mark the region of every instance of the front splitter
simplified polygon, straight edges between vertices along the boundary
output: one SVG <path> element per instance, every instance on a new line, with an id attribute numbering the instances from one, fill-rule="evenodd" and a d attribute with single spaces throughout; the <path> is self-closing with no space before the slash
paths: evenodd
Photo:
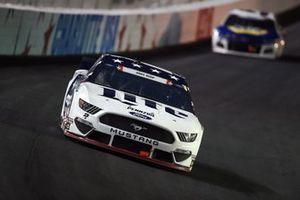
<path id="1" fill-rule="evenodd" d="M 89 138 L 80 136 L 68 131 L 65 131 L 64 134 L 65 135 L 71 138 L 90 144 L 94 145 L 98 147 L 110 150 L 114 152 L 120 153 L 123 154 L 149 162 L 166 167 L 178 170 L 187 172 L 191 172 L 192 167 L 187 167 L 179 165 L 173 163 L 169 163 L 164 161 L 159 160 L 141 156 L 138 154 L 128 151 L 124 149 L 119 148 L 112 146 L 90 139 Z"/>

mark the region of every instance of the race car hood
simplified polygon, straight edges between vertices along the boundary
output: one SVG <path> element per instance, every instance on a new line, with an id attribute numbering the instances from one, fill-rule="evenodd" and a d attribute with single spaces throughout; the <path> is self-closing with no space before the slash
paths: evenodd
<path id="1" fill-rule="evenodd" d="M 81 98 L 89 103 L 98 107 L 104 112 L 107 110 L 112 113 L 125 116 L 139 120 L 150 124 L 154 124 L 161 127 L 174 131 L 193 133 L 200 133 L 202 129 L 197 117 L 192 113 L 157 102 L 141 97 L 113 89 L 97 85 L 89 82 L 85 82 L 80 85 L 79 90 L 80 98 Z"/>
<path id="2" fill-rule="evenodd" d="M 227 26 L 223 25 L 221 26 L 217 27 L 217 31 L 218 31 L 220 36 L 226 38 L 230 40 L 237 40 L 246 42 L 257 43 L 273 42 L 280 37 L 276 30 L 258 29 L 251 27 L 231 26 Z"/>

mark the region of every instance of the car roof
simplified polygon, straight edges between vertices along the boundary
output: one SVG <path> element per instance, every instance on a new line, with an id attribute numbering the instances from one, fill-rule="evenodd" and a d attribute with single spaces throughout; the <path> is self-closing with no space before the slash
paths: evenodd
<path id="1" fill-rule="evenodd" d="M 122 56 L 109 54 L 104 54 L 100 57 L 102 62 L 114 65 L 121 65 L 127 68 L 142 72 L 168 80 L 172 81 L 173 84 L 178 85 L 182 85 L 187 86 L 186 82 L 185 77 L 162 68 L 137 60 Z"/>
<path id="2" fill-rule="evenodd" d="M 244 9 L 234 9 L 230 11 L 230 14 L 233 14 L 241 17 L 255 19 L 259 20 L 263 20 L 268 19 L 274 21 L 276 20 L 274 13 L 270 12 L 266 12 L 258 10 Z"/>

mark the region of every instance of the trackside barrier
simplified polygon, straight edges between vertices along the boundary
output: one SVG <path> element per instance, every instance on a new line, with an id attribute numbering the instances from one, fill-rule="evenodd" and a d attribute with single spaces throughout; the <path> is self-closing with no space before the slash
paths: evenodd
<path id="1" fill-rule="evenodd" d="M 196 4 L 157 11 L 141 10 L 140 13 L 136 12 L 120 11 L 116 10 L 112 12 L 106 11 L 101 12 L 97 10 L 90 11 L 78 10 L 62 10 L 36 9 L 26 8 L 26 9 L 9 6 L 3 6 L 0 9 L 0 55 L 18 55 L 25 56 L 29 55 L 40 56 L 55 56 L 72 55 L 95 54 L 106 52 L 117 52 L 150 49 L 173 45 L 183 44 L 206 39 L 210 37 L 212 28 L 219 23 L 230 9 L 235 8 L 252 8 L 261 9 L 278 13 L 292 8 L 300 4 L 299 0 L 285 0 L 283 5 L 282 0 L 221 0 L 219 4 L 215 1 L 211 4 L 203 3 Z"/>

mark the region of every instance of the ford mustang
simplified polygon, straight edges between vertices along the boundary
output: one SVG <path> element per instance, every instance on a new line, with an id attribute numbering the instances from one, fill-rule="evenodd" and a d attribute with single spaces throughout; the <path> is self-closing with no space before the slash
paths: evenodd
<path id="1" fill-rule="evenodd" d="M 203 128 L 195 114 L 189 88 L 184 77 L 161 68 L 129 58 L 114 55 L 104 54 L 92 65 L 84 65 L 75 72 L 67 87 L 61 114 L 61 127 L 65 135 L 81 141 L 117 152 L 145 160 L 168 167 L 186 171 L 191 171 L 199 149 L 203 133 Z"/>

